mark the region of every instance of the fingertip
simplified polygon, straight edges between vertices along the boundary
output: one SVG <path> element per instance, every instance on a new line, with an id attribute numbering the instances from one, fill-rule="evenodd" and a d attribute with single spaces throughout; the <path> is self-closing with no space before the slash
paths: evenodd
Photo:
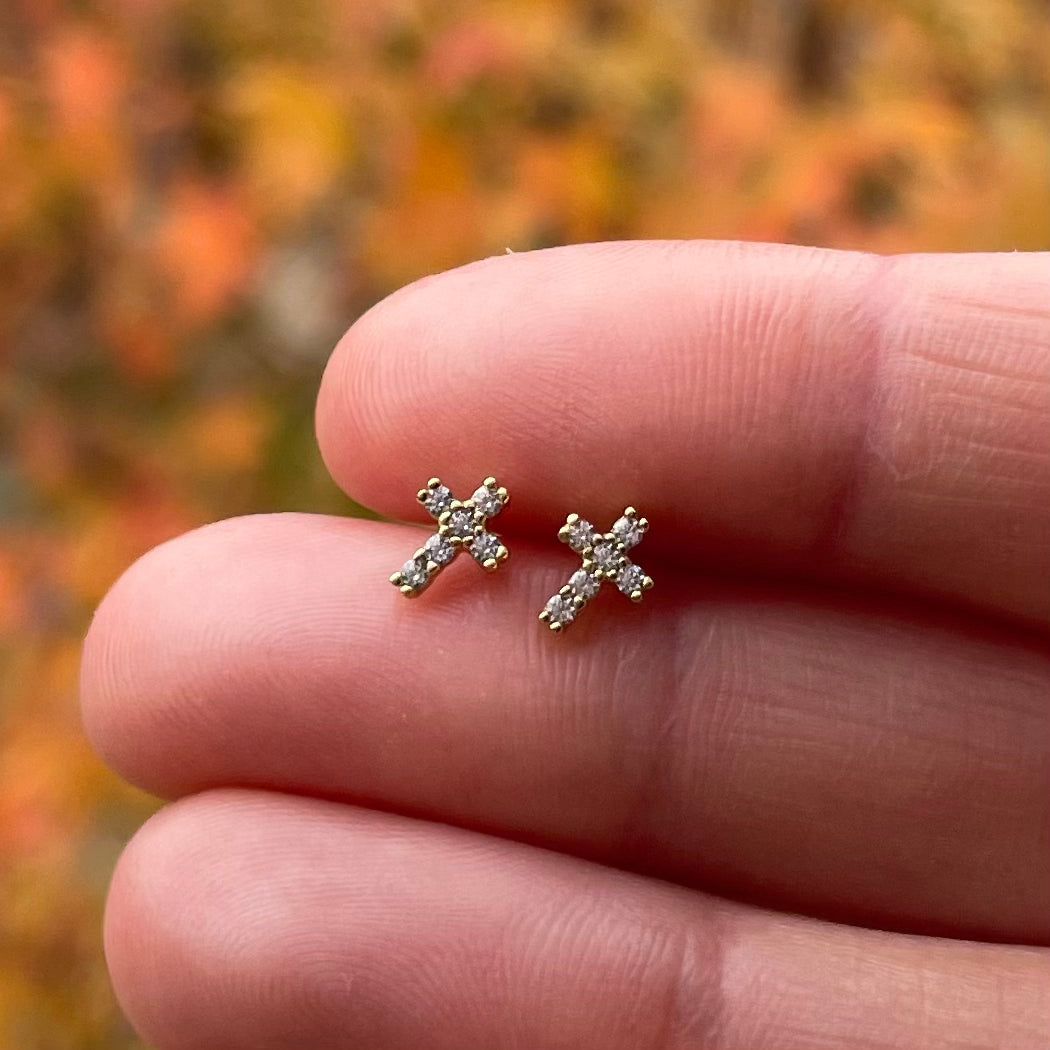
<path id="1" fill-rule="evenodd" d="M 100 757 L 129 781 L 148 791 L 156 791 L 161 767 L 173 763 L 165 751 L 172 727 L 193 719 L 200 702 L 192 695 L 194 674 L 172 674 L 173 666 L 189 670 L 201 663 L 202 651 L 187 651 L 184 645 L 194 637 L 186 629 L 200 610 L 192 601 L 167 602 L 166 594 L 182 589 L 188 595 L 201 592 L 191 582 L 202 565 L 193 552 L 205 552 L 209 535 L 225 530 L 227 523 L 215 523 L 160 544 L 137 559 L 116 581 L 95 611 L 83 645 L 80 681 L 80 708 L 85 733 Z"/>
<path id="2" fill-rule="evenodd" d="M 190 824 L 185 820 L 186 810 L 193 812 L 195 801 L 170 805 L 151 817 L 128 843 L 118 862 L 109 887 L 103 925 L 104 952 L 114 994 L 128 1020 L 150 1045 L 165 1049 L 193 1045 L 184 1030 L 186 979 L 196 970 L 194 954 L 183 941 L 183 934 L 198 895 L 195 886 L 198 852 Z M 193 929 L 201 930 L 200 915 L 193 915 Z M 206 983 L 201 990 L 206 999 L 210 993 Z"/>
<path id="3" fill-rule="evenodd" d="M 109 765 L 119 769 L 123 764 L 120 758 L 136 732 L 127 724 L 125 706 L 116 701 L 128 692 L 129 644 L 139 623 L 129 623 L 126 617 L 128 598 L 145 586 L 148 590 L 151 567 L 161 555 L 164 544 L 141 557 L 125 570 L 105 595 L 94 613 L 83 643 L 80 668 L 79 699 L 81 718 L 85 734 L 99 756 Z M 148 617 L 149 608 L 147 603 L 139 611 Z"/>
<path id="4" fill-rule="evenodd" d="M 204 526 L 154 547 L 129 567 L 103 598 L 86 633 L 81 659 L 80 708 L 85 733 L 100 757 L 126 779 L 144 790 L 172 797 L 207 785 L 187 781 L 186 741 L 197 742 L 199 756 L 212 736 L 219 751 L 231 747 L 230 731 L 201 683 L 221 674 L 230 689 L 236 689 L 245 667 L 255 668 L 259 653 L 272 653 L 289 626 L 271 621 L 265 598 L 266 588 L 273 585 L 280 554 L 301 535 L 294 524 L 301 519 L 318 522 L 317 536 L 346 524 L 341 520 L 289 514 L 227 519 Z M 231 607 L 243 611 L 244 644 L 231 644 L 229 622 L 220 612 Z"/>
<path id="5" fill-rule="evenodd" d="M 473 488 L 483 475 L 503 477 L 511 464 L 490 452 L 486 457 L 490 467 L 475 479 L 470 469 L 459 477 L 456 467 L 476 461 L 480 442 L 490 446 L 495 424 L 505 429 L 509 424 L 487 372 L 490 365 L 498 368 L 499 344 L 477 330 L 476 306 L 486 303 L 491 310 L 503 284 L 499 277 L 517 256 L 484 259 L 442 274 L 427 276 L 387 296 L 355 321 L 338 343 L 325 369 L 318 395 L 315 420 L 316 434 L 323 461 L 336 483 L 361 504 L 398 516 L 411 516 L 415 506 L 413 494 L 425 478 L 442 471 L 444 480 Z M 477 411 L 470 402 L 472 389 L 492 393 L 490 412 Z M 505 385 L 505 375 L 496 384 Z"/>
<path id="6" fill-rule="evenodd" d="M 315 1006 L 296 969 L 278 970 L 277 961 L 289 951 L 280 905 L 282 894 L 295 894 L 295 885 L 281 886 L 281 871 L 268 865 L 265 831 L 274 796 L 238 789 L 210 790 L 173 803 L 153 815 L 136 833 L 117 864 L 108 894 L 103 927 L 104 952 L 115 994 L 124 1013 L 145 1042 L 159 1050 L 198 1050 L 202 1047 L 255 1048 L 268 1025 L 296 1024 L 308 1032 Z"/>

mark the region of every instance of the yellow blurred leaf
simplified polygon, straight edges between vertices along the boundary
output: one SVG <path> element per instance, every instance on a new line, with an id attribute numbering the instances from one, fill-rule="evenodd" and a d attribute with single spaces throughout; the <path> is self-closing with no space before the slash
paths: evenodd
<path id="1" fill-rule="evenodd" d="M 264 214 L 283 225 L 293 222 L 305 211 L 333 191 L 352 155 L 353 131 L 344 101 L 340 99 L 331 80 L 321 79 L 315 74 L 283 65 L 257 65 L 246 69 L 231 81 L 226 90 L 224 104 L 231 118 L 244 124 L 246 175 Z"/>

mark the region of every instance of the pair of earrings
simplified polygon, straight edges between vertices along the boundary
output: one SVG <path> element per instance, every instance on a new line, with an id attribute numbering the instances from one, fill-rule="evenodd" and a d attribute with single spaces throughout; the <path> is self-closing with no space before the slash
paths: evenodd
<path id="1" fill-rule="evenodd" d="M 460 552 L 467 551 L 487 571 L 494 571 L 510 555 L 497 534 L 489 530 L 489 523 L 509 501 L 508 491 L 489 476 L 467 501 L 458 501 L 436 476 L 416 496 L 439 527 L 390 580 L 407 597 L 417 597 Z M 639 543 L 648 529 L 648 521 L 629 506 L 608 533 L 599 533 L 589 521 L 570 513 L 557 536 L 581 557 L 582 563 L 556 595 L 551 596 L 538 617 L 554 634 L 565 630 L 606 581 L 613 582 L 622 593 L 638 603 L 654 582 L 626 553 Z"/>

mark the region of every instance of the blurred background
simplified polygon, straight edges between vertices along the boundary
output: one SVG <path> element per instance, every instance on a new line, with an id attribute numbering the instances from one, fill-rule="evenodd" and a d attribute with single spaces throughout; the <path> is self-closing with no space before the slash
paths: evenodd
<path id="1" fill-rule="evenodd" d="M 78 648 L 93 608 L 122 569 L 151 546 L 198 524 L 233 514 L 287 509 L 359 513 L 326 477 L 312 440 L 312 407 L 320 373 L 337 336 L 369 305 L 408 280 L 485 255 L 599 238 L 732 236 L 884 251 L 1050 249 L 1050 8 L 1044 0 L 301 0 L 2 0 L 0 29 L 0 1045 L 17 1050 L 140 1047 L 113 1003 L 101 957 L 100 920 L 107 879 L 122 844 L 156 804 L 107 773 L 81 738 L 76 705 Z"/>

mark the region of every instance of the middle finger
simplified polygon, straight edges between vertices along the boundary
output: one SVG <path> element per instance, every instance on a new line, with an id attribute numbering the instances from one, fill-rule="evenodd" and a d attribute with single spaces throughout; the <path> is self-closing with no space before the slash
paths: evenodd
<path id="1" fill-rule="evenodd" d="M 564 638 L 553 638 L 534 621 L 537 607 L 573 567 L 565 552 L 529 551 L 490 579 L 458 562 L 420 602 L 403 601 L 385 578 L 420 541 L 417 529 L 293 514 L 228 521 L 167 544 L 140 560 L 104 602 L 88 639 L 83 689 L 89 727 L 103 753 L 128 777 L 168 797 L 218 785 L 247 784 L 362 801 L 542 843 L 612 863 L 810 913 L 901 928 L 1026 940 L 1047 938 L 1050 805 L 1046 788 L 1050 759 L 1044 726 L 1048 660 L 1020 642 L 947 622 L 919 624 L 874 607 L 667 577 L 641 609 L 616 594 L 601 596 Z"/>

